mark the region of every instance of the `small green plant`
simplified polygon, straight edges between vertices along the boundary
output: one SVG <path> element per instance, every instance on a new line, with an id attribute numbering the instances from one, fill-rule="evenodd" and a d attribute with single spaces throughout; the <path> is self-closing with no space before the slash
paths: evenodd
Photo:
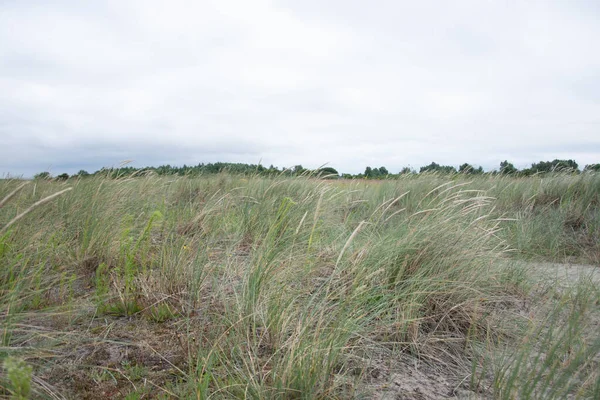
<path id="1" fill-rule="evenodd" d="M 8 389 L 11 394 L 10 398 L 16 400 L 26 399 L 29 397 L 31 389 L 32 371 L 32 367 L 26 364 L 23 360 L 10 356 L 5 359 L 3 364 L 8 381 Z"/>
<path id="2" fill-rule="evenodd" d="M 102 314 L 121 316 L 125 316 L 135 314 L 141 310 L 136 298 L 132 296 L 113 298 L 109 298 L 111 279 L 109 268 L 106 263 L 101 263 L 96 270 L 95 277 L 95 300 L 98 306 L 98 312 Z"/>
<path id="3" fill-rule="evenodd" d="M 158 323 L 162 323 L 167 321 L 175 317 L 175 313 L 169 304 L 165 303 L 159 303 L 159 304 L 151 306 L 148 310 L 149 319 L 153 321 Z"/>
<path id="4" fill-rule="evenodd" d="M 95 293 L 97 302 L 102 302 L 107 294 L 109 293 L 110 285 L 110 276 L 107 264 L 102 262 L 97 268 L 95 274 Z"/>
<path id="5" fill-rule="evenodd" d="M 99 313 L 116 316 L 130 316 L 136 314 L 142 310 L 142 308 L 139 304 L 137 300 L 133 298 L 124 299 L 120 297 L 120 299 L 112 301 L 102 304 L 99 308 Z"/>
<path id="6" fill-rule="evenodd" d="M 118 299 L 107 304 L 102 311 L 109 314 L 124 315 L 129 316 L 142 310 L 138 301 L 138 289 L 135 282 L 136 278 L 139 274 L 147 271 L 149 244 L 149 237 L 153 226 L 157 220 L 161 220 L 163 217 L 160 211 L 155 211 L 151 216 L 143 231 L 135 241 L 131 233 L 133 220 L 129 215 L 123 219 L 124 228 L 121 234 L 120 259 L 119 261 L 120 267 L 115 270 L 117 281 L 120 281 L 118 292 Z M 97 276 L 97 285 L 100 284 L 100 294 L 105 295 L 110 281 L 105 272 L 106 268 L 102 269 L 103 274 Z"/>
<path id="7" fill-rule="evenodd" d="M 136 391 L 134 392 L 128 393 L 124 398 L 124 400 L 138 400 L 142 399 L 143 394 Z"/>
<path id="8" fill-rule="evenodd" d="M 109 370 L 103 367 L 98 367 L 100 368 L 95 368 L 91 369 L 90 374 L 90 376 L 95 383 L 98 384 L 101 382 L 104 382 L 112 380 L 117 383 L 117 381 L 113 373 Z"/>
<path id="9" fill-rule="evenodd" d="M 8 253 L 9 249 L 8 240 L 10 232 L 10 231 L 5 233 L 5 234 L 0 236 L 0 258 L 1 258 L 6 254 Z"/>
<path id="10" fill-rule="evenodd" d="M 134 381 L 138 381 L 144 378 L 148 373 L 148 369 L 145 367 L 126 360 L 121 362 L 121 366 L 123 367 L 125 374 L 130 380 Z"/>

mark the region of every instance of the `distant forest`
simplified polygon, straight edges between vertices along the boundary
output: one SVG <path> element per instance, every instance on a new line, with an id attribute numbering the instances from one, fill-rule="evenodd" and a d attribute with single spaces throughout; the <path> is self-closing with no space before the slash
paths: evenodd
<path id="1" fill-rule="evenodd" d="M 244 175 L 261 175 L 270 176 L 274 175 L 295 176 L 303 175 L 335 179 L 391 179 L 408 174 L 432 173 L 477 175 L 482 174 L 502 174 L 520 176 L 528 176 L 553 172 L 563 172 L 578 173 L 582 172 L 575 160 L 560 160 L 556 159 L 552 161 L 542 161 L 532 164 L 531 167 L 520 170 L 508 161 L 501 162 L 497 170 L 485 172 L 482 167 L 475 167 L 467 163 L 460 165 L 458 169 L 453 166 L 439 164 L 434 162 L 417 170 L 406 167 L 396 173 L 390 172 L 385 166 L 377 167 L 366 166 L 364 173 L 355 174 L 339 173 L 334 167 L 324 167 L 314 170 L 305 169 L 302 165 L 297 165 L 290 168 L 279 168 L 272 165 L 267 167 L 260 164 L 226 163 L 221 162 L 201 164 L 193 166 L 184 165 L 179 167 L 168 165 L 138 168 L 127 166 L 101 169 L 92 173 L 81 169 L 75 176 L 64 173 L 54 176 L 49 172 L 41 172 L 35 175 L 34 179 L 47 179 L 64 180 L 72 178 L 95 176 L 104 176 L 112 178 L 118 178 L 144 175 L 150 173 L 162 175 L 195 176 L 225 172 Z M 592 171 L 600 171 L 600 163 L 587 165 L 583 168 L 583 172 Z"/>

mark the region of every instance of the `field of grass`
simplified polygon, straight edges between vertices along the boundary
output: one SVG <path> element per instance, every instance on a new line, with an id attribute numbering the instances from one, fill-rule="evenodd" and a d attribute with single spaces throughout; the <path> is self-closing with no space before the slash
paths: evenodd
<path id="1" fill-rule="evenodd" d="M 600 288 L 596 274 L 600 261 L 600 175 L 588 174 L 525 177 L 416 175 L 388 181 L 317 180 L 309 177 L 283 178 L 246 177 L 223 174 L 197 178 L 148 176 L 124 179 L 92 178 L 59 182 L 0 180 L 0 396 L 11 398 L 135 399 L 158 398 L 230 399 L 463 398 L 600 398 Z M 588 265 L 567 282 L 545 266 L 568 263 Z"/>

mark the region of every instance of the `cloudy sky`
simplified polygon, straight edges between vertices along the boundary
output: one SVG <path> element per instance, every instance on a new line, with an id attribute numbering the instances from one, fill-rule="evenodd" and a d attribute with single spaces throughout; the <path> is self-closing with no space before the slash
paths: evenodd
<path id="1" fill-rule="evenodd" d="M 341 171 L 356 173 L 368 166 L 385 166 L 393 173 L 405 166 L 417 167 L 434 162 L 456 165 L 466 162 L 494 169 L 505 158 L 522 168 L 536 161 L 572 157 L 582 165 L 600 161 L 600 1 L 562 1 L 438 1 L 289 0 L 137 1 L 0 0 L 0 174 L 30 174 L 49 169 L 54 173 L 94 170 L 131 158 L 134 166 L 194 164 L 219 161 L 273 164 L 280 167 L 301 164 L 312 169 L 326 163 Z"/>

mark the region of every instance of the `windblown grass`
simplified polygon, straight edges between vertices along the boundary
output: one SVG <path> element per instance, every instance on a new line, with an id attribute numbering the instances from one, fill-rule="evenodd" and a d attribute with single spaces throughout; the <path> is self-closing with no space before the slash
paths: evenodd
<path id="1" fill-rule="evenodd" d="M 390 363 L 405 356 L 446 369 L 450 381 L 463 382 L 471 392 L 500 398 L 555 397 L 568 394 L 589 397 L 597 393 L 597 346 L 576 329 L 598 301 L 598 292 L 591 289 L 580 295 L 538 293 L 539 303 L 552 308 L 548 318 L 528 318 L 516 312 L 535 287 L 524 269 L 511 261 L 514 257 L 555 260 L 570 258 L 592 262 L 598 261 L 598 194 L 600 179 L 595 175 L 522 178 L 480 177 L 470 180 L 436 175 L 381 182 L 315 180 L 310 178 L 248 178 L 222 175 L 203 178 L 159 178 L 151 176 L 115 180 L 95 178 L 64 182 L 0 182 L 0 230 L 0 306 L 2 343 L 1 356 L 24 370 L 32 366 L 31 391 L 41 397 L 216 398 L 361 398 L 377 395 L 370 372 L 383 353 Z M 16 394 L 15 384 L 4 374 L 4 395 Z M 505 343 L 521 343 L 516 353 L 506 353 Z M 535 378 L 527 385 L 521 377 L 526 373 Z"/>

